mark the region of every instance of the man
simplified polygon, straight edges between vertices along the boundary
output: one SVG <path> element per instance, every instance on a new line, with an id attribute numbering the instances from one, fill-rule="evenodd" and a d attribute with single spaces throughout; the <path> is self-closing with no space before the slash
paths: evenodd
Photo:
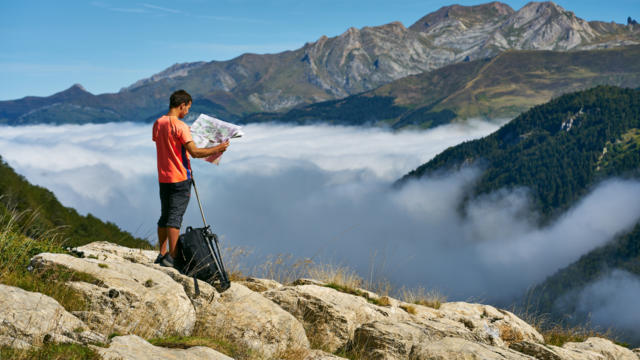
<path id="1" fill-rule="evenodd" d="M 167 114 L 157 119 L 153 126 L 152 138 L 156 145 L 158 174 L 160 186 L 161 214 L 158 224 L 158 240 L 160 248 L 158 258 L 154 261 L 164 266 L 173 267 L 173 260 L 176 255 L 176 247 L 179 236 L 183 216 L 185 212 L 190 198 L 191 188 L 191 171 L 189 155 L 195 158 L 201 158 L 224 152 L 228 146 L 228 142 L 209 148 L 198 148 L 192 140 L 190 129 L 182 120 L 188 113 L 192 103 L 192 97 L 184 90 L 177 90 L 170 97 L 170 108 Z M 170 246 L 167 253 L 167 242 Z"/>

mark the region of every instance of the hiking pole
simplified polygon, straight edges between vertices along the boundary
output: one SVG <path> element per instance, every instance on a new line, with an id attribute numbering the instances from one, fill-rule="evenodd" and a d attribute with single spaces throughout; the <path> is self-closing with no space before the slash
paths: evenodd
<path id="1" fill-rule="evenodd" d="M 217 235 L 210 230 L 209 226 L 206 221 L 201 203 L 199 197 L 199 195 L 195 181 L 192 170 L 191 174 L 191 178 L 194 188 L 197 200 L 203 221 L 205 229 L 205 234 L 212 236 L 206 238 L 209 240 L 205 242 L 216 265 L 219 271 L 219 274 L 223 282 L 223 290 L 229 287 L 229 281 L 226 272 L 226 270 L 223 264 L 220 252 Z M 211 243 L 211 237 L 213 237 L 215 246 L 216 250 L 215 252 Z"/>
<path id="2" fill-rule="evenodd" d="M 191 173 L 191 178 L 192 182 L 195 192 L 197 200 L 201 214 L 202 218 L 205 228 L 208 227 L 203 210 L 199 197 L 199 195 L 195 181 L 195 180 L 193 176 L 193 170 Z"/>

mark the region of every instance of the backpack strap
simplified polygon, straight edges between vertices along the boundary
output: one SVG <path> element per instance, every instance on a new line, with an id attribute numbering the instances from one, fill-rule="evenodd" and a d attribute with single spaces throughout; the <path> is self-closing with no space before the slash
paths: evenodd
<path id="1" fill-rule="evenodd" d="M 194 282 L 195 296 L 198 297 L 200 296 L 200 291 L 197 279 L 195 275 L 193 277 Z"/>

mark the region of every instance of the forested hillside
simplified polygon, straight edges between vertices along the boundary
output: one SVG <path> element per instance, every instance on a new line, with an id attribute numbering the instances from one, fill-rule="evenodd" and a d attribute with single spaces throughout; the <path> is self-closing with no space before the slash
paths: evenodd
<path id="1" fill-rule="evenodd" d="M 468 196 L 473 197 L 503 188 L 526 187 L 531 190 L 531 199 L 534 205 L 542 214 L 542 222 L 548 221 L 565 210 L 583 196 L 599 181 L 612 176 L 638 176 L 640 161 L 639 150 L 640 136 L 640 91 L 607 86 L 600 86 L 595 88 L 562 96 L 546 104 L 535 107 L 524 113 L 489 136 L 450 148 L 403 177 L 399 182 L 441 171 L 445 171 L 469 164 L 481 166 L 484 170 Z"/>
<path id="2" fill-rule="evenodd" d="M 0 214 L 3 218 L 11 212 L 22 213 L 23 215 L 18 217 L 21 227 L 25 229 L 26 235 L 35 234 L 54 229 L 65 239 L 64 246 L 77 246 L 96 241 L 108 241 L 130 247 L 145 248 L 152 248 L 151 244 L 147 241 L 133 236 L 129 233 L 121 230 L 114 223 L 104 222 L 90 214 L 83 216 L 73 209 L 62 205 L 56 198 L 52 192 L 44 188 L 30 184 L 27 180 L 17 173 L 0 158 Z"/>
<path id="3" fill-rule="evenodd" d="M 594 250 L 582 256 L 579 260 L 546 279 L 543 283 L 538 285 L 525 296 L 526 301 L 540 313 L 563 314 L 575 314 L 577 309 L 579 291 L 589 284 L 599 279 L 613 270 L 618 269 L 640 276 L 640 222 L 631 232 L 619 237 L 609 244 Z M 561 298 L 564 300 L 560 306 L 556 301 Z"/>

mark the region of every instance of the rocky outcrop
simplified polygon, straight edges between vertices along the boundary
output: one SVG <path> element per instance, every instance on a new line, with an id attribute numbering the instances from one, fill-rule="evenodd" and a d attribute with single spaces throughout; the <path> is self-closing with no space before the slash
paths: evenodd
<path id="1" fill-rule="evenodd" d="M 579 359 L 628 360 L 637 360 L 637 355 L 628 349 L 617 345 L 606 339 L 592 337 L 583 342 L 573 342 L 567 343 L 562 346 L 562 350 L 556 347 L 552 347 L 561 357 L 563 359 L 575 360 Z"/>
<path id="2" fill-rule="evenodd" d="M 0 346 L 5 346 L 23 349 L 48 342 L 65 343 L 86 343 L 103 342 L 107 339 L 101 335 L 91 331 L 82 321 L 68 312 L 55 300 L 43 294 L 31 292 L 18 288 L 0 284 Z"/>
<path id="3" fill-rule="evenodd" d="M 91 275 L 83 277 L 89 282 L 74 281 L 67 284 L 86 296 L 91 305 L 88 309 L 71 314 L 50 297 L 0 284 L 0 345 L 23 348 L 50 342 L 89 344 L 107 343 L 90 346 L 105 359 L 226 359 L 230 358 L 209 348 L 199 346 L 182 349 L 151 345 L 144 338 L 181 334 L 223 340 L 247 352 L 253 358 L 292 358 L 310 360 L 340 359 L 333 351 L 363 359 L 540 359 L 544 360 L 607 359 L 638 360 L 637 354 L 606 339 L 592 338 L 580 343 L 568 343 L 560 347 L 548 345 L 535 329 L 510 312 L 486 305 L 458 302 L 444 303 L 438 309 L 404 302 L 358 289 L 334 289 L 317 280 L 303 279 L 287 286 L 265 279 L 248 279 L 243 282 L 256 290 L 235 282 L 222 295 L 207 283 L 199 282 L 200 292 L 196 293 L 193 280 L 172 269 L 154 265 L 155 252 L 136 250 L 102 242 L 74 249 L 74 255 L 42 253 L 32 259 L 33 266 L 55 270 L 61 267 Z M 110 340 L 105 337 L 107 333 L 118 332 L 124 334 Z"/>
<path id="4" fill-rule="evenodd" d="M 212 302 L 199 313 L 198 318 L 201 323 L 200 334 L 221 335 L 236 343 L 260 353 L 269 358 L 285 352 L 300 349 L 309 349 L 309 343 L 302 324 L 290 314 L 260 294 L 252 291 L 240 284 L 232 283 L 231 287 L 223 293 L 219 298 Z"/>
<path id="5" fill-rule="evenodd" d="M 534 343 L 543 343 L 544 339 L 537 331 L 511 313 L 487 305 L 460 303 L 445 303 L 438 310 L 418 305 L 399 303 L 400 308 L 411 309 L 411 313 L 405 321 L 394 321 L 388 320 L 371 322 L 363 325 L 356 330 L 352 343 L 357 352 L 371 354 L 371 358 L 383 358 L 404 359 L 416 353 L 416 345 L 433 343 L 437 344 L 447 338 L 454 338 L 477 344 L 482 344 L 485 350 L 494 352 L 498 354 L 507 354 L 509 346 L 512 342 L 525 339 Z M 429 353 L 424 348 L 420 353 Z"/>
<path id="6" fill-rule="evenodd" d="M 85 282 L 72 282 L 68 285 L 83 294 L 91 305 L 88 309 L 73 313 L 87 323 L 92 330 L 108 335 L 114 332 L 125 334 L 132 334 L 158 337 L 170 334 L 190 335 L 195 323 L 195 310 L 181 285 L 162 272 L 155 269 L 151 266 L 132 262 L 109 252 L 105 252 L 95 257 L 77 258 L 69 255 L 45 253 L 35 256 L 32 260 L 32 265 L 37 268 L 50 268 L 56 266 L 61 266 L 77 272 L 87 273 L 99 280 L 99 285 Z"/>
<path id="7" fill-rule="evenodd" d="M 118 333 L 139 335 L 145 337 L 159 337 L 178 334 L 190 335 L 197 324 L 199 335 L 225 338 L 269 357 L 297 348 L 305 349 L 310 347 L 304 329 L 293 316 L 258 293 L 236 283 L 222 295 L 206 282 L 198 281 L 200 293 L 196 294 L 193 278 L 182 275 L 177 270 L 153 264 L 157 252 L 131 249 L 105 242 L 96 242 L 74 249 L 75 254 L 83 257 L 75 257 L 63 254 L 39 254 L 32 259 L 33 266 L 43 268 L 58 266 L 89 274 L 100 281 L 99 285 L 82 282 L 73 282 L 68 285 L 84 294 L 90 300 L 91 308 L 75 313 L 91 327 L 105 334 Z M 269 280 L 255 281 L 274 288 L 278 283 Z"/>
<path id="8" fill-rule="evenodd" d="M 511 343 L 525 340 L 526 341 L 541 343 L 544 342 L 543 336 L 531 326 L 510 312 L 496 308 L 492 306 L 479 304 L 472 304 L 464 302 L 452 302 L 443 304 L 439 310 L 446 318 L 452 319 L 456 319 L 472 332 L 482 339 L 484 343 L 505 347 Z"/>
<path id="9" fill-rule="evenodd" d="M 156 346 L 154 346 L 140 337 L 133 335 L 128 336 L 119 336 L 112 339 L 108 348 L 103 348 L 95 346 L 91 347 L 105 360 L 153 360 L 157 359 L 178 360 L 230 360 L 233 359 L 210 348 L 202 346 L 197 346 L 186 349 L 173 349 Z"/>
<path id="10" fill-rule="evenodd" d="M 281 288 L 283 285 L 274 280 L 249 277 L 239 282 L 239 283 L 256 292 L 264 292 L 269 290 Z"/>
<path id="11" fill-rule="evenodd" d="M 438 341 L 417 344 L 412 348 L 408 358 L 412 360 L 532 360 L 536 358 L 512 350 L 491 346 L 484 344 L 471 342 L 460 338 L 448 337 Z"/>
<path id="12" fill-rule="evenodd" d="M 334 360 L 345 359 L 343 358 L 335 355 L 319 350 L 310 350 L 303 358 L 303 360 Z"/>
<path id="13" fill-rule="evenodd" d="M 353 336 L 356 329 L 363 324 L 388 318 L 395 320 L 401 320 L 407 317 L 405 312 L 397 308 L 379 306 L 368 303 L 364 297 L 356 296 L 337 291 L 331 288 L 315 285 L 300 285 L 281 288 L 263 293 L 264 296 L 275 302 L 302 322 L 314 347 L 324 349 L 332 352 L 346 345 Z"/>

